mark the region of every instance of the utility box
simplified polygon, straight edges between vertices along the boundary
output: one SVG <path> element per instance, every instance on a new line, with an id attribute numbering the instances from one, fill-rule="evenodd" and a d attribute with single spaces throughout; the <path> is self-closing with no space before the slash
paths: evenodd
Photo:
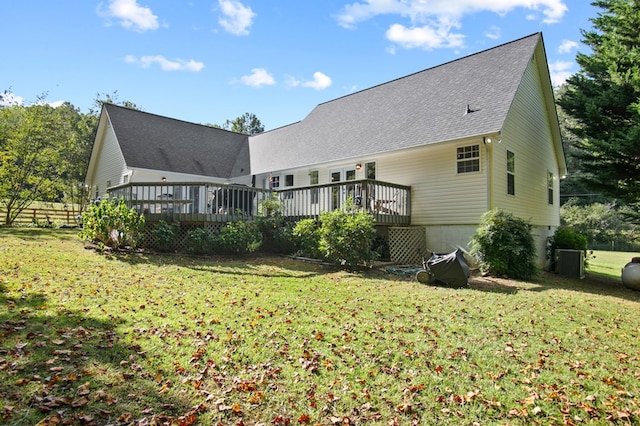
<path id="1" fill-rule="evenodd" d="M 578 278 L 580 279 L 584 278 L 584 250 L 559 249 L 555 251 L 556 263 L 556 273 L 563 276 L 571 278 Z"/>

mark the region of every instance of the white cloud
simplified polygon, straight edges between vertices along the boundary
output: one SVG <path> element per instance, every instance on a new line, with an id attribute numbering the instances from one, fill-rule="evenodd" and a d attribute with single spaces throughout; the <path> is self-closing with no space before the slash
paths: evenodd
<path id="1" fill-rule="evenodd" d="M 324 90 L 332 85 L 332 81 L 330 77 L 321 72 L 314 72 L 312 81 L 308 81 L 301 83 L 302 86 L 312 88 L 316 90 Z"/>
<path id="2" fill-rule="evenodd" d="M 219 0 L 219 5 L 221 9 L 223 16 L 219 18 L 219 24 L 228 32 L 237 35 L 249 35 L 249 27 L 251 26 L 256 15 L 250 7 L 244 6 L 241 2 L 233 0 Z"/>
<path id="3" fill-rule="evenodd" d="M 56 108 L 61 106 L 66 102 L 62 100 L 57 100 L 59 101 L 48 102 L 48 103 L 51 107 Z"/>
<path id="4" fill-rule="evenodd" d="M 559 47 L 558 52 L 563 54 L 565 53 L 569 53 L 573 50 L 578 48 L 578 43 L 574 41 L 564 39 Z"/>
<path id="5" fill-rule="evenodd" d="M 459 27 L 463 16 L 479 12 L 490 12 L 503 15 L 517 8 L 524 8 L 536 13 L 541 11 L 543 16 L 542 21 L 549 24 L 559 22 L 568 10 L 564 0 L 433 0 L 429 1 L 421 0 L 363 0 L 345 6 L 336 17 L 338 24 L 346 28 L 354 29 L 358 23 L 374 18 L 380 15 L 395 15 L 409 22 L 392 24 L 386 33 L 388 39 L 406 48 L 412 48 L 421 47 L 427 49 L 443 47 L 458 47 L 463 44 L 464 36 L 452 30 Z M 496 36 L 496 31 L 491 31 L 487 36 Z"/>
<path id="6" fill-rule="evenodd" d="M 0 106 L 5 106 L 22 105 L 24 102 L 24 98 L 16 95 L 9 91 L 5 90 L 4 93 L 0 93 Z"/>
<path id="7" fill-rule="evenodd" d="M 183 71 L 200 72 L 204 67 L 204 63 L 192 60 L 186 61 L 181 59 L 171 60 L 166 59 L 165 57 L 160 55 L 136 57 L 132 55 L 127 55 L 125 58 L 125 62 L 138 65 L 143 68 L 148 68 L 153 64 L 157 64 L 165 71 Z"/>
<path id="8" fill-rule="evenodd" d="M 149 30 L 154 30 L 159 27 L 158 16 L 154 15 L 150 8 L 139 6 L 136 0 L 111 0 L 105 10 L 99 9 L 99 14 L 104 17 L 109 18 L 115 18 L 119 20 L 121 25 L 126 28 L 141 32 Z"/>
<path id="9" fill-rule="evenodd" d="M 558 61 L 549 64 L 549 69 L 553 86 L 556 87 L 560 86 L 565 83 L 570 76 L 574 74 L 571 70 L 575 64 L 573 62 L 563 61 Z"/>
<path id="10" fill-rule="evenodd" d="M 286 85 L 290 87 L 296 87 L 300 86 L 305 87 L 312 88 L 316 90 L 324 90 L 332 85 L 332 81 L 330 77 L 325 74 L 321 72 L 315 72 L 313 75 L 313 80 L 303 81 L 298 80 L 294 77 L 287 77 Z"/>
<path id="11" fill-rule="evenodd" d="M 263 68 L 252 68 L 252 74 L 240 77 L 242 83 L 248 86 L 254 87 L 258 87 L 270 85 L 275 85 L 275 80 L 271 74 L 269 74 L 267 70 Z"/>
<path id="12" fill-rule="evenodd" d="M 435 29 L 427 26 L 407 28 L 400 24 L 393 24 L 386 32 L 387 39 L 405 48 L 414 48 L 421 47 L 428 50 L 430 49 L 446 47 L 460 47 L 464 45 L 464 35 L 460 34 L 452 33 L 449 28 L 439 28 Z"/>

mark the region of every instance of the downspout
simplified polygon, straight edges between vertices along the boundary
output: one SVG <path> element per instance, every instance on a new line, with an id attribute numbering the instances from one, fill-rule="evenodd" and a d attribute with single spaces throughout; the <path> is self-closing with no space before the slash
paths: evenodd
<path id="1" fill-rule="evenodd" d="M 493 206 L 493 192 L 491 166 L 491 162 L 490 147 L 492 143 L 492 138 L 488 137 L 484 137 L 483 142 L 485 149 L 485 160 L 486 176 L 487 198 L 487 202 L 486 211 L 492 210 Z"/>

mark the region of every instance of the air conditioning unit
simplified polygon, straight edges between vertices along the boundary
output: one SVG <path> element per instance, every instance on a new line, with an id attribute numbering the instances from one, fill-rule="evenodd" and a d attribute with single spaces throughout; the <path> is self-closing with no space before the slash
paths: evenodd
<path id="1" fill-rule="evenodd" d="M 557 249 L 555 254 L 556 260 L 556 272 L 561 275 L 566 277 L 584 279 L 584 250 Z"/>

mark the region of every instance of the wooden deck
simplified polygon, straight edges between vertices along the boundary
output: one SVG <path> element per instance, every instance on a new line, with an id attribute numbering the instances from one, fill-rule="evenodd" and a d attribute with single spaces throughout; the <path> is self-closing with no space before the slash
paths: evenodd
<path id="1" fill-rule="evenodd" d="M 128 207 L 133 208 L 144 214 L 147 220 L 151 222 L 162 220 L 196 223 L 223 223 L 240 220 L 249 221 L 269 214 L 265 208 L 265 201 L 278 201 L 282 216 L 299 219 L 318 217 L 321 213 L 351 206 L 357 211 L 367 211 L 373 214 L 378 225 L 392 225 L 405 226 L 410 224 L 410 187 L 389 183 L 365 179 L 296 188 L 274 190 L 257 188 L 240 185 L 195 182 L 175 183 L 129 183 L 109 188 L 110 198 L 124 199 Z"/>

